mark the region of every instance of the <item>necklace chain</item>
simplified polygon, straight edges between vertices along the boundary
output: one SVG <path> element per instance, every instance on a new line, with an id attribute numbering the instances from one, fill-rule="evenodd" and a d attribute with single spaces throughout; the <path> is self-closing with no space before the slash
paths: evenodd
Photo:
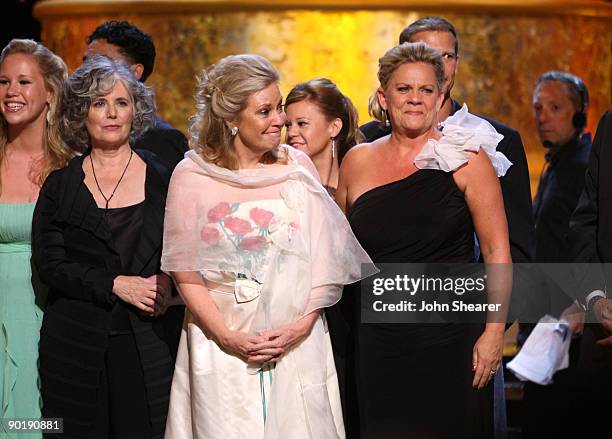
<path id="1" fill-rule="evenodd" d="M 133 150 L 130 150 L 130 155 L 127 163 L 118 181 L 110 196 L 107 198 L 103 192 L 101 188 L 97 179 L 94 166 L 93 161 L 91 154 L 89 155 L 93 176 L 95 182 L 99 192 L 105 201 L 105 210 L 108 210 L 109 203 L 114 196 L 116 191 L 118 187 L 125 175 L 131 161 L 133 154 Z"/>

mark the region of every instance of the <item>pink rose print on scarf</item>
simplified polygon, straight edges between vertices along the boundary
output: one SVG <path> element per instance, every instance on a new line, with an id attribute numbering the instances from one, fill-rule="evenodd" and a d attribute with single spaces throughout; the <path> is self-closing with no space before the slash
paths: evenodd
<path id="1" fill-rule="evenodd" d="M 212 246 L 216 245 L 219 242 L 220 238 L 220 234 L 218 230 L 210 227 L 209 227 L 204 226 L 201 230 L 200 235 L 202 240 L 209 245 Z"/>
<path id="2" fill-rule="evenodd" d="M 229 203 L 225 202 L 221 202 L 207 212 L 207 217 L 209 222 L 214 223 L 218 222 L 228 215 L 231 210 Z"/>
<path id="3" fill-rule="evenodd" d="M 268 228 L 273 217 L 274 217 L 274 213 L 266 210 L 262 209 L 256 207 L 250 210 L 249 214 L 254 223 L 263 228 Z"/>
<path id="4" fill-rule="evenodd" d="M 262 236 L 254 236 L 252 237 L 246 237 L 241 240 L 239 245 L 241 249 L 248 251 L 257 252 L 263 250 L 267 245 L 266 239 Z"/>
<path id="5" fill-rule="evenodd" d="M 224 227 L 228 229 L 237 235 L 244 235 L 252 231 L 252 227 L 249 221 L 245 220 L 235 217 L 227 217 L 223 222 Z"/>

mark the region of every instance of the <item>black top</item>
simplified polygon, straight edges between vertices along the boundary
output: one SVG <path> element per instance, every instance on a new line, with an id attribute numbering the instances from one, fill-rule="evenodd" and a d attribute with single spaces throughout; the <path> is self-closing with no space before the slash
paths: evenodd
<path id="1" fill-rule="evenodd" d="M 354 233 L 363 247 L 375 263 L 438 262 L 451 262 L 464 263 L 474 261 L 474 228 L 469 210 L 463 194 L 455 183 L 452 173 L 436 170 L 418 170 L 406 178 L 371 189 L 357 198 L 349 211 L 348 218 Z"/>
<path id="2" fill-rule="evenodd" d="M 508 223 L 510 247 L 513 262 L 529 262 L 533 261 L 535 250 L 535 241 L 529 171 L 526 157 L 520 134 L 514 129 L 496 120 L 480 115 L 476 115 L 486 120 L 494 127 L 496 131 L 504 136 L 496 150 L 503 153 L 513 164 L 508 170 L 505 176 L 499 178 L 503 196 L 506 216 Z M 360 129 L 369 143 L 391 133 L 391 127 L 387 127 L 375 121 L 364 124 Z M 451 116 L 462 107 L 453 99 L 452 103 Z"/>
<path id="3" fill-rule="evenodd" d="M 188 144 L 186 138 L 181 132 L 164 120 L 156 116 L 152 127 L 136 140 L 134 148 L 148 150 L 154 153 L 171 172 L 177 164 L 184 158 L 184 154 L 188 149 Z"/>
<path id="4" fill-rule="evenodd" d="M 536 261 L 549 263 L 558 262 L 571 262 L 572 258 L 570 254 L 567 239 L 570 217 L 575 209 L 584 186 L 584 177 L 591 149 L 591 140 L 588 134 L 579 139 L 575 138 L 565 145 L 552 149 L 546 154 L 547 168 L 541 176 L 533 207 L 536 229 Z"/>
<path id="5" fill-rule="evenodd" d="M 134 248 L 136 247 L 143 221 L 143 210 L 144 202 L 133 205 L 119 208 L 107 209 L 101 208 L 109 227 L 112 236 L 113 244 L 118 253 L 121 260 L 121 264 L 125 268 L 130 266 L 132 262 Z M 131 332 L 131 326 L 128 313 L 128 309 L 134 311 L 134 308 L 122 300 L 117 300 L 113 306 L 110 325 L 110 334 L 115 335 L 122 333 Z"/>
<path id="6" fill-rule="evenodd" d="M 107 221 L 84 182 L 83 161 L 90 151 L 72 160 L 65 168 L 52 172 L 42 186 L 33 216 L 32 231 L 32 257 L 41 279 L 49 288 L 49 297 L 41 330 L 39 350 L 41 385 L 43 397 L 43 417 L 64 417 L 64 436 L 80 438 L 93 437 L 94 422 L 99 415 L 96 411 L 99 396 L 100 374 L 104 366 L 105 354 L 108 345 L 112 307 L 119 299 L 112 293 L 113 279 L 118 275 L 149 277 L 159 272 L 162 247 L 163 224 L 166 195 L 170 174 L 151 151 L 134 150 L 147 163 L 142 222 L 129 264 L 124 267 Z M 130 312 L 130 321 L 144 374 L 153 437 L 162 439 L 165 426 L 173 368 L 163 317 L 155 318 Z"/>

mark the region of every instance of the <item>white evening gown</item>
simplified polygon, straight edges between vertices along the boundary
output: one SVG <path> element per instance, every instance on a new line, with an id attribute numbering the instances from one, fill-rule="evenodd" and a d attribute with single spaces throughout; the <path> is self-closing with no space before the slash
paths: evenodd
<path id="1" fill-rule="evenodd" d="M 284 358 L 274 367 L 268 367 L 258 372 L 247 369 L 247 364 L 238 358 L 227 354 L 199 328 L 187 308 L 175 367 L 165 439 L 249 439 L 281 437 L 275 433 L 283 431 L 282 439 L 322 439 L 316 434 L 317 419 L 305 419 L 306 413 L 312 416 L 312 411 L 305 411 L 302 387 L 298 376 L 287 388 L 282 389 L 275 385 L 274 376 L 281 368 L 296 369 L 291 363 L 295 358 Z M 270 234 L 265 226 L 269 224 L 268 219 L 272 213 L 275 221 L 290 224 L 297 220 L 281 199 L 242 202 L 231 215 L 249 223 L 236 221 L 210 228 L 203 238 L 209 243 L 216 244 L 215 240 L 230 239 L 235 236 L 234 231 L 241 233 L 250 228 L 251 234 L 244 235 L 238 246 L 250 249 L 255 263 L 261 264 L 258 271 L 265 272 L 268 261 Z M 252 282 L 236 281 L 233 272 L 209 272 L 203 273 L 210 294 L 223 316 L 226 325 L 233 330 L 249 332 L 261 296 Z M 327 379 L 326 387 L 338 438 L 344 438 L 344 431 L 337 378 L 329 335 L 326 331 L 323 318 L 319 318 L 308 338 L 317 340 L 311 348 L 324 350 L 317 355 L 326 359 Z M 283 404 L 283 419 L 275 421 L 286 425 L 269 428 L 264 437 L 264 419 L 273 404 Z M 291 285 L 286 285 L 287 294 L 291 294 Z"/>

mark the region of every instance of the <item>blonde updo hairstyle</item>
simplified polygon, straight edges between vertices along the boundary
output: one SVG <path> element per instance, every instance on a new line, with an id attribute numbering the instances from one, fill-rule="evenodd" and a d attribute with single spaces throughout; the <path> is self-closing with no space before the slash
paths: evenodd
<path id="1" fill-rule="evenodd" d="M 445 77 L 443 60 L 440 52 L 426 44 L 422 42 L 414 42 L 416 43 L 405 42 L 387 51 L 384 56 L 379 59 L 379 63 L 378 78 L 380 83 L 380 87 L 385 91 L 393 73 L 402 65 L 410 63 L 423 63 L 431 65 L 434 70 L 436 81 L 437 92 L 439 93 L 443 88 Z M 386 113 L 380 104 L 377 91 L 375 91 L 369 101 L 368 111 L 371 117 L 382 123 L 387 121 Z"/>
<path id="2" fill-rule="evenodd" d="M 196 113 L 191 119 L 191 125 L 189 130 L 190 146 L 195 151 L 206 161 L 228 169 L 238 169 L 237 158 L 233 146 L 234 138 L 226 121 L 233 120 L 245 106 L 249 96 L 263 89 L 279 80 L 279 74 L 270 62 L 262 56 L 252 54 L 230 55 L 222 59 L 217 63 L 204 70 L 198 79 L 195 96 L 196 104 Z M 263 163 L 286 162 L 286 156 L 279 154 L 279 150 L 266 152 L 262 159 Z"/>
<path id="3" fill-rule="evenodd" d="M 48 106 L 43 135 L 43 144 L 45 155 L 37 175 L 33 176 L 36 183 L 41 186 L 48 175 L 54 170 L 64 167 L 76 153 L 68 147 L 63 140 L 60 132 L 59 123 L 62 101 L 62 91 L 64 83 L 68 76 L 68 71 L 66 65 L 62 59 L 40 43 L 27 39 L 13 39 L 5 46 L 0 55 L 0 65 L 11 55 L 18 54 L 29 55 L 34 59 L 44 80 L 46 89 L 51 92 L 52 96 Z M 6 155 L 6 146 L 8 142 L 8 125 L 4 117 L 0 116 L 0 164 Z"/>

